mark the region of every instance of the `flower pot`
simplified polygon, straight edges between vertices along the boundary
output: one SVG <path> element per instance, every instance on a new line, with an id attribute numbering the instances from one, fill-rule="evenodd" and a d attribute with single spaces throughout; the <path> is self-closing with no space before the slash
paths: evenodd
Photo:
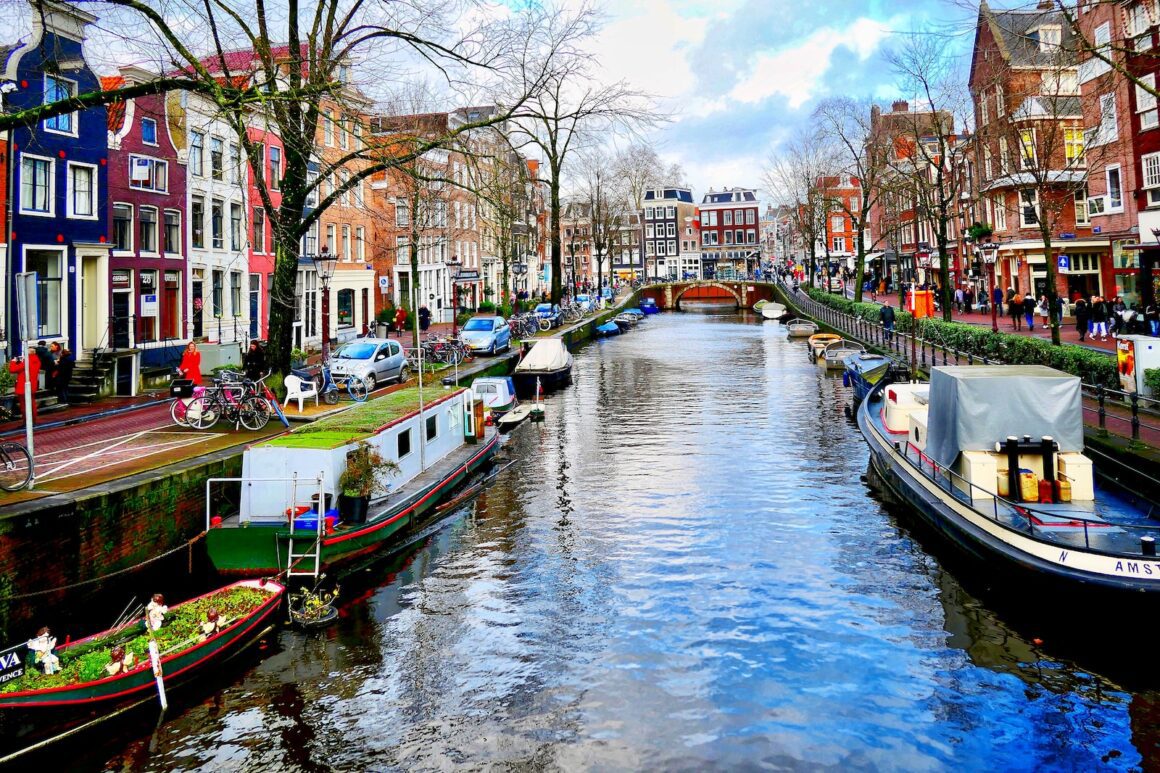
<path id="1" fill-rule="evenodd" d="M 341 520 L 345 523 L 356 524 L 361 524 L 366 522 L 369 505 L 369 497 L 363 496 L 351 496 L 344 493 L 339 498 L 339 511 Z"/>

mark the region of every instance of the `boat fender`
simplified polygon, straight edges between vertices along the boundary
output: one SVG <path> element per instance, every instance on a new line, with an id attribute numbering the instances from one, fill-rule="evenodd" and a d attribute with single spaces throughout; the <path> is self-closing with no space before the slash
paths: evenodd
<path id="1" fill-rule="evenodd" d="M 850 386 L 850 376 L 848 371 L 843 371 L 842 380 L 843 386 L 848 387 Z"/>

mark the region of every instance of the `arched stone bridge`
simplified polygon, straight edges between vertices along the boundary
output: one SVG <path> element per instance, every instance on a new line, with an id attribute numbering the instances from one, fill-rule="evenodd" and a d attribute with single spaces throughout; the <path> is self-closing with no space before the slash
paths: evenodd
<path id="1" fill-rule="evenodd" d="M 640 298 L 652 298 L 660 308 L 670 310 L 679 309 L 682 300 L 728 304 L 732 303 L 739 308 L 750 308 L 760 300 L 771 300 L 775 299 L 773 283 L 758 281 L 710 280 L 688 280 L 678 282 L 644 285 L 639 291 Z"/>

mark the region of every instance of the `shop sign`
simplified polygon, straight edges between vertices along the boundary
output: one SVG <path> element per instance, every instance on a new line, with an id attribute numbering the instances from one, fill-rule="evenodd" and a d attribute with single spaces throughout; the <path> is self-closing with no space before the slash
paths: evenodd
<path id="1" fill-rule="evenodd" d="M 112 274 L 112 285 L 115 287 L 128 287 L 131 282 L 131 272 L 127 270 L 114 270 Z"/>
<path id="2" fill-rule="evenodd" d="M 176 271 L 165 271 L 164 276 L 164 281 L 168 284 L 179 284 L 180 280 L 180 272 Z"/>
<path id="3" fill-rule="evenodd" d="M 21 644 L 4 650 L 0 650 L 0 685 L 23 676 L 25 668 L 22 652 L 26 650 L 26 644 Z"/>

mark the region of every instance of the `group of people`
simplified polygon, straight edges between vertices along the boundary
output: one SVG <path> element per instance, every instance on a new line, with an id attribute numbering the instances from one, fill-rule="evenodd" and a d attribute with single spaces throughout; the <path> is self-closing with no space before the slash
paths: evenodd
<path id="1" fill-rule="evenodd" d="M 1076 300 L 1073 309 L 1080 341 L 1090 335 L 1093 340 L 1106 340 L 1110 336 L 1114 338 L 1123 333 L 1134 332 L 1143 332 L 1160 338 L 1160 309 L 1155 301 L 1142 310 L 1135 303 L 1130 309 L 1119 295 L 1110 302 L 1101 296 L 1093 295 L 1089 301 L 1081 297 Z"/>
<path id="2" fill-rule="evenodd" d="M 40 340 L 27 357 L 18 356 L 9 361 L 9 371 L 15 376 L 16 413 L 23 413 L 26 382 L 31 381 L 32 387 L 32 415 L 34 422 L 38 417 L 38 408 L 35 395 L 40 388 L 40 374 L 44 374 L 44 389 L 57 398 L 60 404 L 68 404 L 68 392 L 75 363 L 75 359 L 70 349 L 55 341 L 48 345 L 45 340 Z"/>

